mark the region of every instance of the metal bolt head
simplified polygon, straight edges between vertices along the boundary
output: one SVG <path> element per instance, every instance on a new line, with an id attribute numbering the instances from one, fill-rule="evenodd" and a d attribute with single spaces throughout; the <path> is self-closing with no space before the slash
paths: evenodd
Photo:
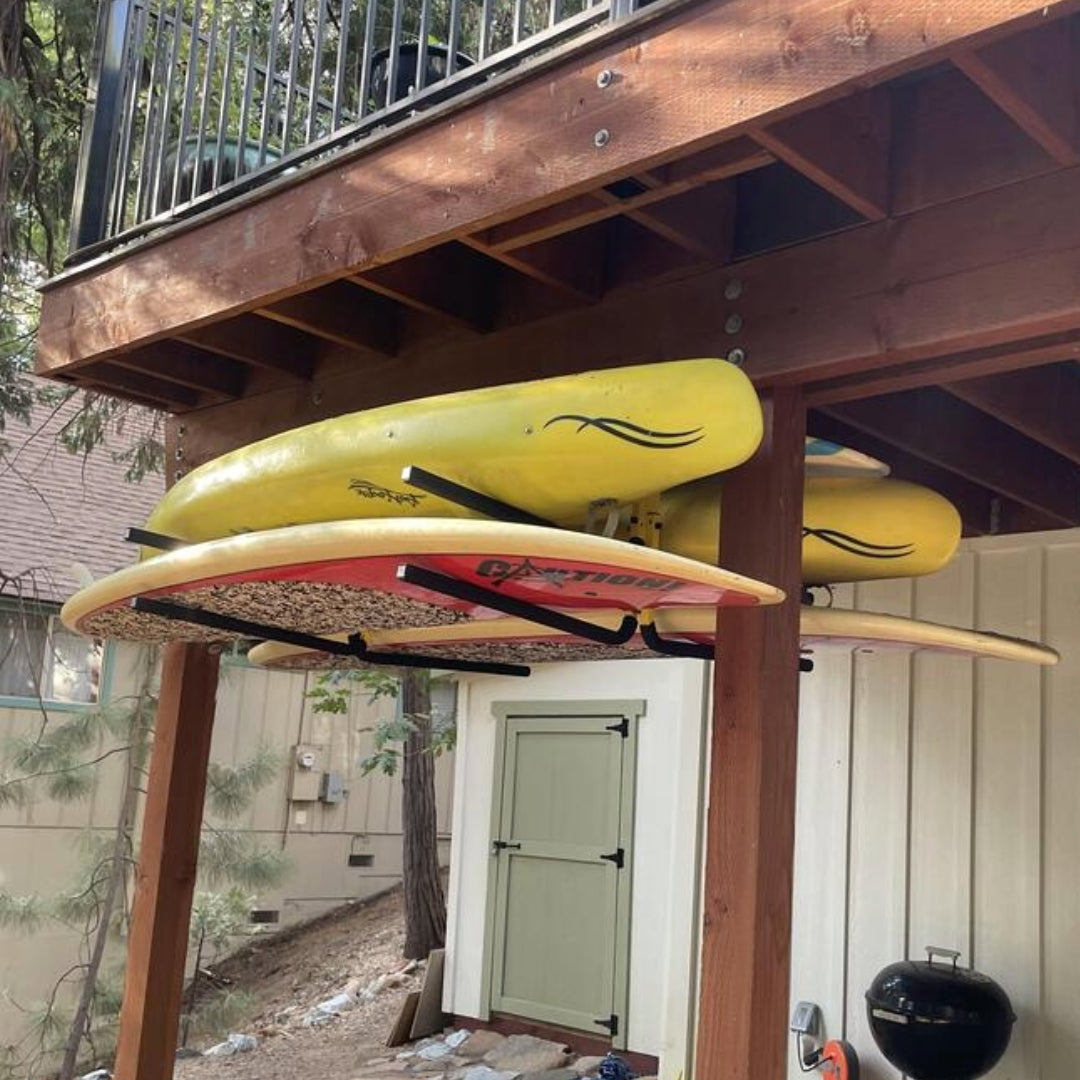
<path id="1" fill-rule="evenodd" d="M 601 128 L 594 135 L 594 144 L 597 149 L 604 148 L 611 141 L 611 133 L 607 128 Z"/>
<path id="2" fill-rule="evenodd" d="M 741 296 L 743 289 L 742 282 L 738 279 L 731 279 L 725 284 L 724 295 L 726 299 L 732 301 L 737 299 Z"/>
<path id="3" fill-rule="evenodd" d="M 730 335 L 737 334 L 742 328 L 743 324 L 743 320 L 741 316 L 737 314 L 731 314 L 726 318 L 724 326 L 725 332 Z"/>
<path id="4" fill-rule="evenodd" d="M 601 89 L 605 89 L 611 85 L 614 79 L 614 73 L 609 69 L 604 69 L 597 75 L 597 86 Z"/>
<path id="5" fill-rule="evenodd" d="M 746 357 L 745 351 L 741 348 L 736 347 L 730 350 L 727 355 L 727 361 L 735 366 L 741 367 L 745 363 Z"/>

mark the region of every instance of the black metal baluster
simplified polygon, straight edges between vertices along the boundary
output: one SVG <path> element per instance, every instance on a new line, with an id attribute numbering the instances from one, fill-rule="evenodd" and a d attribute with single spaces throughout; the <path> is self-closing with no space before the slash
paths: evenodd
<path id="1" fill-rule="evenodd" d="M 212 88 L 212 76 L 217 56 L 217 43 L 220 0 L 209 0 L 213 5 L 210 29 L 207 44 L 196 140 L 195 168 L 190 196 L 193 199 L 203 193 L 203 157 L 206 139 L 206 122 L 209 111 Z M 213 190 L 213 169 L 210 169 L 209 183 L 205 186 L 207 191 Z"/>
<path id="2" fill-rule="evenodd" d="M 311 75 L 309 87 L 309 108 L 306 141 L 310 143 L 315 141 L 318 133 L 318 116 L 322 84 L 322 68 L 325 28 L 327 12 L 327 0 L 318 0 L 315 37 L 311 68 Z"/>
<path id="3" fill-rule="evenodd" d="M 461 24 L 462 20 L 461 7 L 462 0 L 451 0 L 449 11 L 449 24 L 447 42 L 448 51 L 447 68 L 448 77 L 457 71 L 457 59 L 461 41 Z"/>
<path id="4" fill-rule="evenodd" d="M 417 93 L 427 86 L 427 74 L 430 30 L 430 14 L 431 0 L 421 0 L 418 28 L 417 59 L 416 72 L 414 88 Z"/>
<path id="5" fill-rule="evenodd" d="M 222 79 L 221 94 L 218 121 L 218 128 L 212 179 L 212 188 L 216 190 L 221 184 L 221 179 L 229 118 L 229 106 L 231 101 L 234 58 L 236 48 L 237 28 L 234 20 L 229 25 L 226 47 L 226 54 Z M 238 159 L 235 173 L 238 177 L 242 171 L 242 164 Z"/>
<path id="6" fill-rule="evenodd" d="M 160 213 L 172 206 L 171 200 L 162 198 L 162 186 L 164 179 L 164 164 L 168 148 L 169 132 L 169 122 L 172 106 L 172 100 L 183 15 L 183 0 L 177 0 L 172 25 L 165 74 L 165 87 L 162 102 L 161 129 L 158 135 L 158 141 L 152 186 L 152 197 L 156 202 L 155 213 Z"/>
<path id="7" fill-rule="evenodd" d="M 478 51 L 478 57 L 481 62 L 489 56 L 491 48 L 491 35 L 494 12 L 493 0 L 483 0 L 481 16 L 481 24 Z"/>
<path id="8" fill-rule="evenodd" d="M 266 63 L 257 166 L 261 168 L 265 164 L 271 115 L 276 94 L 276 70 L 279 27 L 282 16 L 282 7 L 281 0 L 274 0 L 272 7 L 272 18 L 268 43 Z"/>
<path id="9" fill-rule="evenodd" d="M 303 25 L 304 0 L 292 0 L 292 31 L 289 52 L 288 74 L 285 91 L 285 109 L 282 139 L 282 156 L 288 153 L 292 139 L 299 67 L 299 58 Z"/>
<path id="10" fill-rule="evenodd" d="M 184 81 L 184 92 L 181 112 L 180 127 L 172 185 L 172 207 L 193 197 L 196 186 L 193 176 L 191 190 L 181 199 L 181 184 L 187 152 L 187 140 L 189 135 L 194 96 L 197 83 L 197 71 L 200 36 L 199 28 L 202 12 L 202 0 L 194 0 L 193 18 L 189 28 L 189 40 L 187 69 Z M 198 164 L 196 159 L 196 177 Z"/>
<path id="11" fill-rule="evenodd" d="M 351 15 L 351 0 L 342 0 L 339 27 L 338 47 L 335 70 L 331 124 L 330 129 L 332 133 L 339 128 L 341 122 L 348 53 L 349 29 L 349 22 Z"/>
<path id="12" fill-rule="evenodd" d="M 115 165 L 114 149 L 122 97 L 124 48 L 133 0 L 107 0 L 100 13 L 95 51 L 97 62 L 94 68 L 97 77 L 90 84 L 77 176 L 72 218 L 72 251 L 76 251 L 107 236 L 107 217 Z"/>
<path id="13" fill-rule="evenodd" d="M 145 31 L 148 16 L 145 3 L 135 0 L 125 45 L 124 78 L 121 131 L 116 161 L 117 169 L 114 182 L 113 205 L 110 226 L 110 234 L 115 235 L 124 229 L 126 220 L 128 186 L 132 163 L 130 159 L 133 130 L 140 84 Z"/>
<path id="14" fill-rule="evenodd" d="M 255 29 L 252 25 L 246 49 L 244 84 L 239 123 L 237 157 L 237 176 L 241 175 L 246 169 L 246 152 L 250 119 L 250 113 L 254 91 L 255 67 Z"/>
<path id="15" fill-rule="evenodd" d="M 386 100 L 383 104 L 388 107 L 398 99 L 397 84 L 401 61 L 401 56 L 403 9 L 403 0 L 393 0 L 390 48 L 387 70 L 387 93 Z"/>
<path id="16" fill-rule="evenodd" d="M 165 12 L 166 0 L 159 0 L 156 13 L 149 13 L 154 22 L 154 45 L 149 84 L 146 96 L 146 116 L 140 152 L 139 172 L 135 200 L 135 221 L 140 222 L 153 215 L 155 197 L 153 185 L 154 155 L 158 126 L 161 122 L 162 102 L 159 84 L 162 76 L 166 48 L 165 27 Z"/>
<path id="17" fill-rule="evenodd" d="M 363 46 L 360 57 L 361 70 L 359 115 L 361 119 L 370 112 L 371 78 L 371 67 L 374 50 L 374 46 L 378 0 L 368 0 L 365 15 L 365 29 Z"/>

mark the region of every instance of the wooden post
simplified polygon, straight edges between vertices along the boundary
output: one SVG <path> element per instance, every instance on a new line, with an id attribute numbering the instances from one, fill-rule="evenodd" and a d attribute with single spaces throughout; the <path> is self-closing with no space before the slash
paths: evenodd
<path id="1" fill-rule="evenodd" d="M 118 1080 L 171 1080 L 176 1049 L 190 918 L 214 713 L 219 657 L 207 645 L 174 643 L 166 645 L 144 816 L 114 1077 Z"/>
<path id="2" fill-rule="evenodd" d="M 721 565 L 783 587 L 788 595 L 783 605 L 753 609 L 720 609 L 705 864 L 702 953 L 695 1080 L 781 1080 L 786 1074 L 798 704 L 799 621 L 805 410 L 798 388 L 782 388 L 765 403 L 766 429 L 762 446 L 755 458 L 724 481 Z"/>

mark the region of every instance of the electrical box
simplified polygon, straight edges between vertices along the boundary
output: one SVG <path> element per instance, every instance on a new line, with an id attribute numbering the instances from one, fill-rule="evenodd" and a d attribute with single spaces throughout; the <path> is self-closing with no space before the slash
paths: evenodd
<path id="1" fill-rule="evenodd" d="M 336 804 L 342 801 L 345 793 L 344 778 L 341 773 L 330 771 L 324 773 L 322 779 L 322 789 L 320 795 L 322 801 L 327 804 Z"/>
<path id="2" fill-rule="evenodd" d="M 327 754 L 327 747 L 315 744 L 299 744 L 293 747 L 289 799 L 293 802 L 313 802 L 319 800 L 322 792 Z"/>

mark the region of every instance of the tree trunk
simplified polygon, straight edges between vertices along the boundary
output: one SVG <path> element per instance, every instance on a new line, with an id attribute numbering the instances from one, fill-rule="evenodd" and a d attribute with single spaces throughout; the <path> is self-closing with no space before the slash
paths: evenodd
<path id="1" fill-rule="evenodd" d="M 401 701 L 403 714 L 411 719 L 415 726 L 405 743 L 402 773 L 403 874 L 406 933 L 404 953 L 407 958 L 422 959 L 433 949 L 442 947 L 445 942 L 446 909 L 438 862 L 434 759 L 430 751 L 431 709 L 428 673 L 407 668 L 402 675 Z"/>

